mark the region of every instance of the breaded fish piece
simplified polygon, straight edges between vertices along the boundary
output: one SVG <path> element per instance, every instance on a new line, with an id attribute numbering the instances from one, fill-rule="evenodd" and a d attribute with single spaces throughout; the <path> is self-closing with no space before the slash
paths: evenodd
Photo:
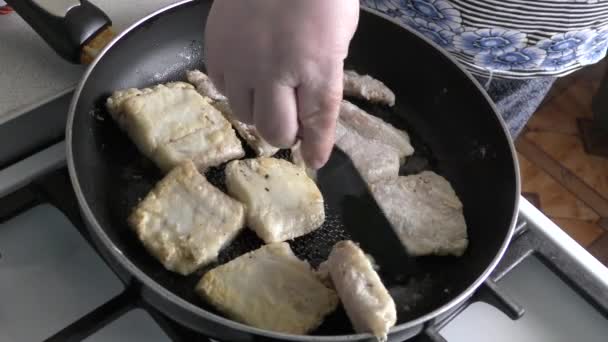
<path id="1" fill-rule="evenodd" d="M 240 142 L 230 124 L 217 109 L 216 109 L 189 84 L 181 82 L 175 82 L 143 89 L 129 89 L 115 92 L 107 101 L 106 105 L 111 115 L 144 155 L 154 161 L 166 173 L 182 161 L 192 160 L 200 170 L 234 159 L 243 157 L 245 153 Z"/>
<path id="2" fill-rule="evenodd" d="M 215 130 L 208 130 L 202 129 L 197 131 L 178 140 L 170 142 L 158 148 L 155 153 L 155 159 L 157 163 L 162 169 L 166 169 L 178 164 L 184 160 L 191 160 L 200 170 L 204 170 L 212 166 L 216 166 L 230 160 L 240 158 L 244 156 L 244 151 L 240 142 L 227 122 L 222 121 L 221 125 L 228 124 L 228 126 Z"/>
<path id="3" fill-rule="evenodd" d="M 120 90 L 114 91 L 112 95 L 108 98 L 106 102 L 106 106 L 110 114 L 115 121 L 123 128 L 124 122 L 122 119 L 124 114 L 123 111 L 122 106 L 125 100 L 138 96 L 148 94 L 153 92 L 159 86 L 155 86 L 155 87 L 139 89 L 137 88 L 131 88 Z M 172 82 L 164 85 L 169 88 L 191 88 L 192 86 L 182 82 Z"/>
<path id="4" fill-rule="evenodd" d="M 247 209 L 247 225 L 256 232 L 259 237 L 267 243 L 286 241 L 309 233 L 321 226 L 325 219 L 324 201 L 321 193 L 317 186 L 306 174 L 301 168 L 285 160 L 265 157 L 233 161 L 228 164 L 225 171 L 227 188 L 230 195 L 244 203 Z"/>
<path id="5" fill-rule="evenodd" d="M 359 172 L 368 185 L 383 180 L 393 179 L 399 176 L 400 160 L 398 151 L 392 147 L 381 143 L 376 140 L 368 139 L 362 136 L 355 130 L 344 125 L 339 121 L 336 128 L 336 140 L 335 145 L 348 155 Z"/>
<path id="6" fill-rule="evenodd" d="M 223 113 L 226 118 L 228 119 L 239 134 L 254 151 L 257 156 L 264 157 L 270 157 L 276 154 L 279 150 L 279 148 L 273 146 L 264 139 L 254 125 L 244 123 L 234 118 L 232 110 L 227 101 L 219 101 L 212 104 Z"/>
<path id="7" fill-rule="evenodd" d="M 356 244 L 351 241 L 342 241 L 335 244 L 325 264 L 337 293 L 356 332 L 361 333 L 371 333 L 382 341 L 386 341 L 389 329 L 395 325 L 397 318 L 396 305 L 374 268 L 370 260 Z"/>
<path id="8" fill-rule="evenodd" d="M 395 94 L 382 82 L 367 75 L 361 75 L 354 71 L 350 70 L 345 70 L 344 75 L 343 90 L 345 95 L 364 99 L 373 103 L 379 103 L 394 106 L 395 102 Z"/>
<path id="9" fill-rule="evenodd" d="M 308 263 L 297 258 L 286 242 L 266 245 L 259 249 L 243 255 L 206 273 L 196 287 L 196 292 L 203 298 L 230 318 L 257 328 L 292 334 L 305 334 L 317 328 L 322 322 L 325 316 L 334 311 L 339 303 L 335 291 L 324 286 L 318 279 Z"/>
<path id="10" fill-rule="evenodd" d="M 254 151 L 257 156 L 272 156 L 278 152 L 279 148 L 275 147 L 270 144 L 260 135 L 255 126 L 244 123 L 235 118 L 226 97 L 218 91 L 208 76 L 199 70 L 191 70 L 187 72 L 188 82 L 192 83 L 200 94 L 213 100 L 213 105 L 224 114 L 224 115 L 231 123 L 240 135 Z"/>
<path id="11" fill-rule="evenodd" d="M 228 196 L 208 182 L 191 161 L 186 161 L 170 171 L 134 209 L 127 221 L 148 251 L 162 263 L 166 269 L 183 275 L 187 275 L 216 259 L 220 250 L 232 241 L 244 226 L 245 218 L 245 210 L 242 204 Z"/>
<path id="12" fill-rule="evenodd" d="M 134 130 L 156 129 L 158 132 L 153 131 L 149 133 L 156 133 L 160 136 L 141 136 L 142 143 L 146 143 L 151 146 L 145 150 L 152 150 L 157 142 L 157 140 L 166 141 L 174 128 L 172 127 L 155 127 L 151 121 L 160 119 L 168 115 L 158 109 L 149 113 L 135 111 L 136 104 L 141 106 L 143 101 L 137 101 L 140 97 L 154 105 L 160 105 L 164 107 L 178 101 L 172 97 L 180 96 L 184 92 L 188 95 L 192 95 L 193 86 L 183 82 L 172 82 L 165 84 L 161 84 L 148 88 L 139 89 L 133 88 L 115 91 L 106 101 L 106 106 L 113 119 L 117 122 L 120 128 L 130 134 L 130 130 Z M 178 99 L 183 101 L 186 97 Z M 170 121 L 170 117 L 164 119 Z M 199 126 L 191 129 L 196 130 Z M 187 129 L 186 131 L 183 135 L 188 133 Z"/>
<path id="13" fill-rule="evenodd" d="M 461 256 L 465 251 L 468 245 L 467 227 L 463 212 L 463 206 L 449 182 L 444 178 L 431 171 L 425 171 L 419 174 L 410 176 L 403 176 L 393 179 L 372 184 L 371 189 L 373 195 L 394 228 L 401 241 L 411 255 L 448 255 Z"/>
<path id="14" fill-rule="evenodd" d="M 209 77 L 204 73 L 198 70 L 189 70 L 186 74 L 188 82 L 195 86 L 197 91 L 202 95 L 207 97 L 215 101 L 227 101 L 227 99 L 224 95 L 219 92 Z"/>
<path id="15" fill-rule="evenodd" d="M 338 120 L 336 127 L 335 145 L 348 155 L 359 172 L 365 181 L 370 184 L 383 180 L 392 179 L 397 177 L 399 172 L 400 164 L 399 152 L 392 147 L 371 139 L 366 138 L 350 127 L 344 125 Z M 301 151 L 300 142 L 299 142 L 291 148 L 291 159 L 294 164 L 302 168 L 310 178 L 316 181 L 317 171 L 306 166 Z"/>
<path id="16" fill-rule="evenodd" d="M 402 163 L 408 156 L 414 154 L 414 149 L 411 144 L 409 135 L 404 131 L 397 128 L 381 119 L 366 112 L 357 106 L 343 99 L 340 109 L 339 121 L 345 128 L 353 130 L 366 139 L 374 141 L 391 147 L 398 151 L 399 157 Z"/>

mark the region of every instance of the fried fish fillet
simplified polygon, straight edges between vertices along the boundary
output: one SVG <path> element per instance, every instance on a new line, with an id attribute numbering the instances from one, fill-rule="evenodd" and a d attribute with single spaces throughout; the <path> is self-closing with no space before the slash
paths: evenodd
<path id="1" fill-rule="evenodd" d="M 192 273 L 200 267 L 214 261 L 223 247 L 230 243 L 244 226 L 245 218 L 245 211 L 242 204 L 228 196 L 208 182 L 191 161 L 186 161 L 169 172 L 134 209 L 128 220 L 129 225 L 134 229 L 138 237 L 149 252 L 161 262 L 166 269 L 185 275 Z"/>
<path id="2" fill-rule="evenodd" d="M 129 89 L 115 92 L 107 101 L 106 105 L 112 117 L 127 134 L 143 154 L 154 161 L 165 173 L 183 161 L 192 160 L 200 170 L 212 166 L 216 166 L 224 162 L 244 156 L 244 151 L 240 142 L 230 124 L 217 109 L 216 109 L 189 84 L 181 82 L 177 82 L 141 89 Z"/>
<path id="3" fill-rule="evenodd" d="M 355 130 L 338 122 L 336 129 L 336 140 L 335 145 L 348 155 L 359 172 L 368 185 L 379 181 L 396 178 L 398 176 L 400 165 L 400 160 L 398 151 L 392 147 L 381 143 L 376 140 L 368 139 L 362 136 Z"/>
<path id="4" fill-rule="evenodd" d="M 395 94 L 382 82 L 367 75 L 361 75 L 354 71 L 350 70 L 346 70 L 344 73 L 344 79 L 343 86 L 345 95 L 364 99 L 373 103 L 379 103 L 391 106 L 395 105 Z"/>
<path id="5" fill-rule="evenodd" d="M 373 333 L 379 340 L 386 341 L 387 335 L 390 328 L 395 325 L 397 316 L 395 303 L 375 270 L 370 260 L 358 246 L 351 241 L 342 241 L 335 244 L 324 266 L 328 271 L 332 282 L 351 322 L 358 333 Z"/>
<path id="6" fill-rule="evenodd" d="M 348 155 L 357 169 L 368 184 L 383 180 L 397 178 L 401 162 L 408 156 L 412 155 L 414 151 L 407 133 L 398 129 L 381 119 L 371 115 L 349 102 L 342 101 L 339 119 L 336 124 L 335 145 Z M 306 167 L 300 151 L 300 143 L 291 148 L 293 163 L 303 168 L 312 179 L 316 179 L 316 171 Z"/>
<path id="7" fill-rule="evenodd" d="M 199 93 L 204 96 L 208 97 L 214 101 L 227 101 L 227 99 L 224 95 L 219 92 L 209 77 L 204 73 L 198 70 L 189 70 L 186 74 L 188 82 L 194 85 Z"/>
<path id="8" fill-rule="evenodd" d="M 397 128 L 381 119 L 366 112 L 357 106 L 343 99 L 340 109 L 339 121 L 345 128 L 350 129 L 356 132 L 364 138 L 389 146 L 398 151 L 399 157 L 402 163 L 408 156 L 414 154 L 414 149 L 411 144 L 409 135 L 404 131 Z"/>
<path id="9" fill-rule="evenodd" d="M 325 316 L 334 311 L 338 304 L 338 298 L 335 292 L 322 284 L 313 271 L 308 263 L 297 258 L 286 242 L 266 245 L 259 249 L 241 256 L 206 273 L 196 287 L 196 291 L 200 296 L 229 317 L 240 322 L 262 329 L 294 334 L 305 334 L 317 328 L 322 322 Z"/>
<path id="10" fill-rule="evenodd" d="M 263 240 L 267 243 L 286 241 L 309 233 L 321 226 L 325 219 L 324 201 L 321 193 L 317 186 L 306 174 L 304 170 L 286 160 L 264 157 L 253 159 L 231 161 L 226 168 L 226 183 L 229 193 L 244 204 L 247 209 L 247 224 Z"/>
<path id="11" fill-rule="evenodd" d="M 217 109 L 221 111 L 224 115 L 232 124 L 239 134 L 255 152 L 257 156 L 264 157 L 270 157 L 276 154 L 279 150 L 279 148 L 273 146 L 262 137 L 255 126 L 241 122 L 234 117 L 232 110 L 227 101 L 218 101 L 213 104 Z"/>
<path id="12" fill-rule="evenodd" d="M 467 228 L 463 212 L 463 206 L 449 182 L 444 178 L 430 171 L 425 171 L 419 174 L 410 176 L 402 176 L 395 179 L 378 182 L 371 186 L 372 193 L 394 228 L 402 243 L 411 255 L 450 255 L 461 256 L 465 251 L 468 245 Z"/>
<path id="13" fill-rule="evenodd" d="M 113 119 L 119 124 L 122 129 L 126 124 L 123 119 L 123 111 L 122 106 L 125 100 L 138 96 L 148 94 L 153 92 L 155 87 L 151 88 L 144 88 L 140 89 L 136 88 L 131 88 L 120 90 L 114 91 L 112 95 L 107 99 L 106 104 L 108 111 Z M 185 83 L 181 82 L 173 82 L 163 85 L 169 88 L 191 88 L 191 86 Z"/>
<path id="14" fill-rule="evenodd" d="M 187 72 L 188 82 L 192 83 L 200 94 L 213 100 L 213 105 L 224 114 L 224 115 L 231 123 L 240 135 L 254 151 L 257 156 L 264 156 L 271 157 L 280 150 L 270 144 L 260 135 L 255 126 L 244 123 L 236 119 L 228 103 L 227 98 L 218 91 L 208 76 L 199 70 L 191 70 Z"/>

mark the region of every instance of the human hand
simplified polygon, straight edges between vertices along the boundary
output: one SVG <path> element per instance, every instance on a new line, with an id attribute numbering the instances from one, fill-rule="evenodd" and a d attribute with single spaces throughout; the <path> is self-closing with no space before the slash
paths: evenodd
<path id="1" fill-rule="evenodd" d="M 235 116 L 243 122 L 255 124 L 261 135 L 270 143 L 278 147 L 290 147 L 301 138 L 302 156 L 309 167 L 318 168 L 325 164 L 333 148 L 336 122 L 342 97 L 343 77 L 343 61 L 347 55 L 349 45 L 357 26 L 359 13 L 359 0 L 215 0 L 207 22 L 205 50 L 208 73 L 220 91 L 227 95 Z"/>

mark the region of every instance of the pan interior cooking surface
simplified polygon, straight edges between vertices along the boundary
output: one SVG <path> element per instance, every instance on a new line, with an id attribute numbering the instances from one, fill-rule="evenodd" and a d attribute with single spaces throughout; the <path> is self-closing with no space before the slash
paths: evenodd
<path id="1" fill-rule="evenodd" d="M 393 109 L 354 100 L 361 107 L 409 133 L 416 152 L 402 168 L 401 174 L 412 174 L 431 169 L 448 179 L 463 203 L 469 234 L 470 246 L 463 257 L 420 257 L 415 260 L 416 272 L 406 278 L 387 281 L 387 285 L 397 304 L 399 324 L 418 318 L 448 303 L 459 295 L 480 277 L 495 258 L 509 232 L 516 201 L 517 178 L 511 150 L 504 132 L 487 101 L 471 81 L 443 55 L 416 36 L 377 16 L 362 12 L 359 29 L 351 45 L 348 67 L 373 76 L 385 82 L 397 94 L 397 103 Z M 184 79 L 186 70 L 203 67 L 201 18 L 208 10 L 209 2 L 198 2 L 177 7 L 145 23 L 122 38 L 96 65 L 82 89 L 75 110 L 71 143 L 74 166 L 80 188 L 95 220 L 117 249 L 133 264 L 160 285 L 184 299 L 211 312 L 218 313 L 195 295 L 194 288 L 203 273 L 218 264 L 212 265 L 189 277 L 184 277 L 165 270 L 143 247 L 125 221 L 129 213 L 162 176 L 152 163 L 140 155 L 131 141 L 118 129 L 102 105 L 113 90 L 144 86 Z M 319 230 L 289 242 L 295 253 L 315 266 L 326 259 L 335 242 L 348 238 L 338 213 L 332 208 L 326 208 L 327 219 Z M 262 243 L 251 230 L 245 229 L 231 245 L 221 252 L 218 263 L 222 264 L 246 252 L 260 247 Z M 353 335 L 351 324 L 342 309 L 337 309 L 313 335 Z M 213 184 L 225 190 L 222 167 L 209 170 L 206 175 Z M 288 151 L 280 151 L 280 156 L 287 159 Z"/>
<path id="2" fill-rule="evenodd" d="M 121 230 L 125 240 L 129 242 L 127 248 L 146 260 L 145 264 L 153 265 L 156 278 L 161 284 L 170 288 L 183 298 L 210 311 L 216 311 L 194 294 L 194 287 L 206 271 L 262 246 L 263 242 L 251 229 L 244 229 L 234 241 L 220 253 L 218 262 L 211 264 L 192 275 L 184 277 L 165 270 L 157 261 L 144 250 L 136 236 L 126 224 L 127 218 L 133 208 L 152 188 L 163 176 L 153 163 L 139 153 L 127 136 L 123 134 L 102 105 L 98 105 L 94 110 L 97 121 L 96 128 L 103 140 L 102 154 L 113 167 L 114 184 L 108 191 L 112 192 L 106 204 L 110 209 L 113 224 Z M 399 322 L 406 322 L 441 305 L 450 298 L 450 294 L 462 290 L 457 283 L 449 281 L 449 269 L 459 268 L 459 258 L 451 257 L 421 257 L 416 259 L 414 267 L 419 271 L 406 277 L 394 279 L 383 276 L 383 281 L 393 296 L 397 305 Z M 350 238 L 343 225 L 342 214 L 337 208 L 326 207 L 326 220 L 319 230 L 288 242 L 297 256 L 308 261 L 315 267 L 327 259 L 334 243 Z M 416 152 L 404 165 L 400 173 L 404 175 L 413 174 L 426 170 L 441 172 L 429 149 L 402 118 L 412 110 L 398 104 L 393 109 L 349 99 L 364 108 L 396 126 L 409 132 Z M 313 334 L 347 334 L 353 331 L 344 312 L 340 309 L 326 319 L 324 324 Z M 224 165 L 206 171 L 205 175 L 210 182 L 225 192 Z M 289 159 L 290 154 L 289 150 L 281 150 L 275 157 Z M 256 154 L 242 141 L 247 153 L 246 158 L 254 158 Z"/>

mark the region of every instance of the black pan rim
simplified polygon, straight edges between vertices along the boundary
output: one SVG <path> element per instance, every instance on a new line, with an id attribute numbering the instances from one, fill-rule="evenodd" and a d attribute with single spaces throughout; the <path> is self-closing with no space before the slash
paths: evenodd
<path id="1" fill-rule="evenodd" d="M 133 31 L 149 20 L 170 10 L 197 1 L 195 0 L 182 0 L 153 12 L 132 24 L 115 37 L 99 54 L 87 68 L 75 89 L 69 108 L 66 130 L 66 152 L 69 175 L 81 210 L 85 217 L 86 226 L 96 235 L 97 239 L 109 253 L 139 281 L 157 294 L 191 313 L 230 328 L 252 334 L 290 341 L 332 342 L 336 341 L 368 339 L 374 337 L 370 334 L 362 334 L 319 336 L 297 335 L 274 332 L 252 327 L 209 312 L 181 298 L 159 284 L 152 279 L 136 266 L 115 246 L 99 224 L 87 202 L 79 182 L 72 149 L 73 138 L 72 131 L 76 108 L 82 91 L 96 65 L 111 48 L 125 36 Z M 520 197 L 520 182 L 519 165 L 513 141 L 508 132 L 506 124 L 500 116 L 493 102 L 478 81 L 450 55 L 429 39 L 398 22 L 393 18 L 378 12 L 362 8 L 366 12 L 383 18 L 418 37 L 434 48 L 457 67 L 476 87 L 491 107 L 502 129 L 504 136 L 508 143 L 513 162 L 513 170 L 515 182 L 515 189 L 512 218 L 505 238 L 495 257 L 489 264 L 484 272 L 465 290 L 461 294 L 442 306 L 414 320 L 396 326 L 391 329 L 389 334 L 397 333 L 420 325 L 444 313 L 465 300 L 488 278 L 504 254 L 512 238 L 517 220 Z"/>

